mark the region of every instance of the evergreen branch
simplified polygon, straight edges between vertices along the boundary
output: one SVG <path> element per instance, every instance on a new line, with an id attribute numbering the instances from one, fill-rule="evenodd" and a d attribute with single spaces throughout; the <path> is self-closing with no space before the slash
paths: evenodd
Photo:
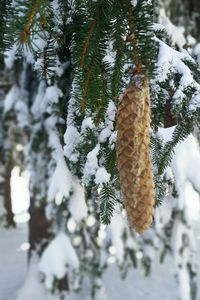
<path id="1" fill-rule="evenodd" d="M 85 101 L 87 94 L 87 92 L 89 85 L 92 73 L 92 60 L 91 62 L 91 66 L 88 71 L 86 79 L 84 88 L 83 93 L 81 104 L 81 112 L 84 113 L 85 109 Z"/>
<path id="2" fill-rule="evenodd" d="M 37 59 L 40 60 L 41 60 L 41 62 L 38 68 L 39 72 L 39 76 L 45 81 L 47 85 L 49 80 L 49 82 L 52 82 L 55 76 L 55 66 L 57 62 L 57 57 L 55 47 L 55 43 L 53 38 L 49 37 L 46 42 L 45 44 L 46 44 L 42 50 L 43 51 L 38 51 L 37 55 Z"/>
<path id="3" fill-rule="evenodd" d="M 72 52 L 73 60 L 75 63 L 76 73 L 80 73 L 75 78 L 76 85 L 80 86 L 80 90 L 82 95 L 76 94 L 75 98 L 79 98 L 82 114 L 85 110 L 85 108 L 90 108 L 93 112 L 97 113 L 96 121 L 98 124 L 103 116 L 103 112 L 108 102 L 108 84 L 107 86 L 110 70 L 110 64 L 104 60 L 105 58 L 111 31 L 112 18 L 109 17 L 113 10 L 113 0 L 99 0 L 96 4 L 92 3 L 91 10 L 83 3 L 76 7 L 75 22 L 78 26 L 75 29 L 73 37 Z M 84 12 L 84 16 L 80 12 Z M 84 18 L 84 22 L 81 21 Z M 95 74 L 95 76 L 91 75 Z"/>
<path id="4" fill-rule="evenodd" d="M 39 4 L 39 0 L 34 0 L 33 5 L 30 12 L 28 16 L 28 20 L 24 27 L 23 31 L 20 34 L 20 43 L 22 44 L 27 43 L 28 37 L 30 36 L 32 25 L 33 27 L 33 19 L 35 18 L 38 8 Z"/>
<path id="5" fill-rule="evenodd" d="M 128 50 L 126 45 L 124 42 L 124 37 L 126 36 L 127 32 L 127 28 L 126 11 L 122 2 L 116 0 L 114 9 L 116 13 L 116 19 L 114 20 L 113 27 L 113 34 L 112 38 L 113 42 L 113 49 L 116 53 L 115 58 L 113 69 L 112 78 L 111 88 L 112 96 L 113 97 L 115 101 L 117 101 L 119 97 L 121 85 L 122 85 L 123 69 L 125 62 L 126 59 L 127 61 L 127 54 Z"/>
<path id="6" fill-rule="evenodd" d="M 25 47 L 35 53 L 35 49 L 38 49 L 43 46 L 39 44 L 37 40 L 41 39 L 46 41 L 47 35 L 47 31 L 49 34 L 54 26 L 50 26 L 53 14 L 52 11 L 50 0 L 31 0 L 25 2 L 21 0 L 17 0 L 12 2 L 12 11 L 9 15 L 6 23 L 7 31 L 4 39 L 8 42 L 8 48 L 13 46 L 16 42 L 19 51 L 21 48 Z"/>
<path id="7" fill-rule="evenodd" d="M 126 0 L 127 12 L 127 16 L 130 33 L 127 38 L 127 39 L 131 44 L 133 48 L 133 61 L 135 65 L 135 69 L 134 72 L 148 72 L 150 76 L 153 71 L 156 58 L 156 48 L 155 42 L 153 39 L 154 35 L 152 27 L 153 21 L 153 5 L 151 1 L 139 0 L 137 1 L 137 5 L 133 8 L 130 0 Z"/>
<path id="8" fill-rule="evenodd" d="M 111 221 L 111 219 L 113 215 L 115 207 L 115 192 L 111 184 L 104 184 L 100 193 L 99 198 L 100 203 L 99 207 L 100 211 L 100 217 L 103 224 L 108 225 Z"/>
<path id="9" fill-rule="evenodd" d="M 135 68 L 134 72 L 140 73 L 142 68 L 142 63 L 140 55 L 139 40 L 139 36 L 138 36 L 135 22 L 133 13 L 133 9 L 131 3 L 129 3 L 128 12 L 128 22 L 130 30 L 130 35 L 127 36 L 127 40 L 128 42 L 129 40 L 133 47 L 133 60 L 135 64 Z"/>
<path id="10" fill-rule="evenodd" d="M 85 62 L 86 57 L 89 44 L 95 28 L 97 21 L 98 17 L 99 19 L 100 12 L 100 8 L 101 7 L 97 6 L 95 14 L 90 28 L 88 33 L 87 38 L 85 42 L 85 44 L 82 51 L 82 54 L 80 62 L 80 66 L 83 67 Z"/>

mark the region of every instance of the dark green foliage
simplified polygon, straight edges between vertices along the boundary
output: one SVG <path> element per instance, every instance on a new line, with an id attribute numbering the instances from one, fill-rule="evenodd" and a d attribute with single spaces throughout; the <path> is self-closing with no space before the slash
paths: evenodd
<path id="1" fill-rule="evenodd" d="M 97 112 L 96 121 L 98 124 L 104 114 L 109 99 L 108 88 L 108 78 L 110 70 L 110 66 L 104 59 L 106 54 L 108 43 L 108 36 L 111 32 L 113 1 L 97 1 L 96 3 L 92 2 L 87 6 L 84 1 L 77 1 L 75 8 L 74 21 L 74 31 L 72 45 L 72 63 L 74 64 L 75 68 L 77 82 L 80 87 L 81 93 L 75 96 L 80 99 L 79 100 L 82 113 L 89 108 L 94 112 Z"/>
<path id="2" fill-rule="evenodd" d="M 136 68 L 141 68 L 143 72 L 147 72 L 151 76 L 154 69 L 154 65 L 156 58 L 156 44 L 153 38 L 154 37 L 153 28 L 152 30 L 154 12 L 153 9 L 153 5 L 151 1 L 138 0 L 136 5 L 133 9 L 130 3 L 131 2 L 127 1 L 128 13 L 128 22 L 130 29 L 130 34 L 133 35 L 133 41 L 130 42 L 133 46 L 133 54 L 132 61 L 134 61 Z"/>
<path id="3" fill-rule="evenodd" d="M 41 47 L 37 43 L 40 38 L 45 41 L 48 36 L 48 32 L 50 29 L 50 21 L 52 17 L 51 6 L 51 1 L 47 0 L 32 0 L 26 1 L 18 0 L 14 2 L 10 2 L 10 6 L 9 15 L 6 21 L 6 29 L 5 40 L 7 43 L 7 47 L 10 48 L 15 42 L 20 48 L 24 47 L 33 51 Z"/>
<path id="4" fill-rule="evenodd" d="M 142 265 L 144 270 L 144 274 L 146 277 L 150 274 L 151 270 L 151 261 L 149 257 L 144 257 L 142 260 Z"/>
<path id="5" fill-rule="evenodd" d="M 131 260 L 133 267 L 136 268 L 138 267 L 137 259 L 136 255 L 136 251 L 132 249 L 127 249 L 128 254 Z"/>
<path id="6" fill-rule="evenodd" d="M 113 42 L 112 49 L 115 53 L 115 58 L 112 69 L 112 74 L 111 91 L 112 97 L 117 103 L 119 95 L 122 88 L 122 81 L 124 66 L 127 60 L 125 53 L 127 52 L 127 48 L 125 43 L 124 42 L 125 37 L 127 33 L 127 20 L 126 18 L 127 14 L 125 9 L 124 8 L 124 2 L 122 1 L 115 1 L 114 5 L 115 17 L 113 20 L 113 31 L 111 37 L 111 41 Z"/>
<path id="7" fill-rule="evenodd" d="M 116 198 L 116 193 L 114 187 L 109 184 L 104 184 L 100 192 L 100 196 L 99 197 L 100 203 L 99 207 L 100 211 L 100 217 L 102 222 L 107 225 L 108 224 L 109 224 L 114 211 Z"/>
<path id="8" fill-rule="evenodd" d="M 48 84 L 52 83 L 55 77 L 55 64 L 57 56 L 56 53 L 55 46 L 55 42 L 52 38 L 48 38 L 46 42 L 46 44 L 43 49 L 36 52 L 36 57 L 37 55 L 36 62 L 37 64 L 37 59 L 41 60 L 41 64 L 39 68 L 38 69 L 38 74 L 40 78 L 46 81 L 46 84 Z"/>

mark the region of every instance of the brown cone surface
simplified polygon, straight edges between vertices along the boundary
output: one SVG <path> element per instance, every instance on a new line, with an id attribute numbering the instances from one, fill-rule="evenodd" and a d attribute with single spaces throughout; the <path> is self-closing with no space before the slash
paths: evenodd
<path id="1" fill-rule="evenodd" d="M 155 201 L 155 197 L 154 188 L 152 168 L 150 157 L 150 135 L 149 131 L 150 127 L 150 105 L 149 86 L 147 78 L 143 77 L 135 76 L 135 80 L 125 91 L 118 109 L 117 118 L 117 139 L 116 148 L 118 165 L 121 187 L 124 197 L 124 202 L 130 224 L 138 233 L 142 233 L 149 227 L 152 222 L 153 209 Z"/>

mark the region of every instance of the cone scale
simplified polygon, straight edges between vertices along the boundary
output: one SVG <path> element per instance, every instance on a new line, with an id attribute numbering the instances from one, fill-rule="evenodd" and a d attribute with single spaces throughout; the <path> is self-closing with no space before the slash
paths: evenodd
<path id="1" fill-rule="evenodd" d="M 149 131 L 150 127 L 150 106 L 149 83 L 147 77 L 141 75 L 135 75 L 132 82 L 126 89 L 118 108 L 117 119 L 117 137 L 116 150 L 118 167 L 121 187 L 124 198 L 124 203 L 130 226 L 134 228 L 137 232 L 141 234 L 148 229 L 152 222 L 155 199 L 153 176 L 150 154 L 150 135 Z"/>

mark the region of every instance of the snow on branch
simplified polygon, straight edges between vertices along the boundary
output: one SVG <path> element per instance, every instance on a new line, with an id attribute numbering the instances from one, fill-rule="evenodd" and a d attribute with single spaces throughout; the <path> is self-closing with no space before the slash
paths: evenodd
<path id="1" fill-rule="evenodd" d="M 77 270 L 79 267 L 79 262 L 78 257 L 74 248 L 71 243 L 69 238 L 64 233 L 60 232 L 48 246 L 43 253 L 39 264 L 39 269 L 45 276 L 45 283 L 47 288 L 50 289 L 52 288 L 54 279 L 57 278 L 57 279 L 61 279 L 65 276 L 68 269 L 69 268 L 73 270 Z"/>

